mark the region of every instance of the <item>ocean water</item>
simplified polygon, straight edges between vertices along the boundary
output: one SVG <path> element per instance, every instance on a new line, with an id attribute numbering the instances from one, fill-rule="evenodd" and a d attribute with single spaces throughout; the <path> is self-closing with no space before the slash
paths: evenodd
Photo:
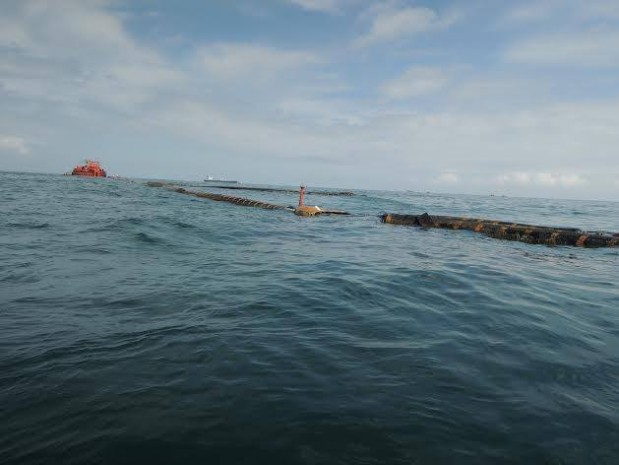
<path id="1" fill-rule="evenodd" d="M 464 215 L 619 232 L 619 203 L 390 192 L 358 191 L 356 197 L 308 197 L 308 203 L 351 211 L 351 217 L 298 218 L 286 211 L 266 211 L 186 196 L 133 181 L 0 172 L 0 464 L 220 463 L 225 464 L 510 464 L 619 464 L 619 250 L 552 247 L 500 241 L 467 231 L 428 230 L 380 224 L 377 216 L 384 212 Z M 297 201 L 292 194 L 235 191 L 230 193 L 290 206 Z"/>

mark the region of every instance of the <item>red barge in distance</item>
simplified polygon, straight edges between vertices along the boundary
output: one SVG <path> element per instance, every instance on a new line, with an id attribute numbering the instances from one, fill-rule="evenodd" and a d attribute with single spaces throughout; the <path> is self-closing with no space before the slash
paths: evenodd
<path id="1" fill-rule="evenodd" d="M 70 174 L 76 176 L 101 177 L 106 177 L 107 175 L 106 171 L 101 167 L 99 161 L 86 160 L 86 164 L 76 166 Z"/>

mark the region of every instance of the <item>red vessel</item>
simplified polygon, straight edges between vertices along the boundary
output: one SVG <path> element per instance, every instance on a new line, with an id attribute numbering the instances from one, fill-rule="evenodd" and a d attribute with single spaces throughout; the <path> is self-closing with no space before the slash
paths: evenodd
<path id="1" fill-rule="evenodd" d="M 86 160 L 86 165 L 79 165 L 74 168 L 71 174 L 77 176 L 102 177 L 106 177 L 107 175 L 106 171 L 101 167 L 99 161 Z"/>

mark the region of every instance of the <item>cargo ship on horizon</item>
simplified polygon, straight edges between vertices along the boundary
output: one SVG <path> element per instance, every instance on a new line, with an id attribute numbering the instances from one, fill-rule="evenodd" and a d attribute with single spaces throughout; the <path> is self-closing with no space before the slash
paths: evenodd
<path id="1" fill-rule="evenodd" d="M 203 181 L 209 183 L 231 184 L 240 184 L 240 182 L 236 180 L 231 180 L 219 178 L 215 178 L 211 176 L 207 176 Z"/>

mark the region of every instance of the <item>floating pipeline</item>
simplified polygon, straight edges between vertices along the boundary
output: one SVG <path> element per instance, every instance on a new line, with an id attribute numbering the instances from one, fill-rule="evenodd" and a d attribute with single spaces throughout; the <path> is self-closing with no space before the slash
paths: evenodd
<path id="1" fill-rule="evenodd" d="M 434 216 L 425 213 L 421 215 L 383 214 L 381 218 L 382 223 L 430 228 L 457 229 L 470 230 L 493 238 L 507 240 L 524 242 L 529 244 L 562 245 L 592 248 L 601 247 L 619 247 L 619 234 L 588 233 L 576 228 L 559 228 L 464 217 Z M 344 211 L 319 209 L 302 205 L 298 207 L 287 207 L 245 198 L 229 196 L 215 193 L 191 191 L 171 183 L 152 181 L 145 183 L 151 187 L 163 187 L 182 194 L 218 201 L 223 201 L 242 206 L 255 207 L 274 210 L 284 210 L 291 211 L 300 216 L 335 215 L 350 215 Z"/>
<path id="2" fill-rule="evenodd" d="M 194 196 L 200 198 L 205 198 L 216 201 L 223 201 L 243 206 L 255 207 L 259 208 L 275 210 L 276 209 L 286 209 L 286 207 L 250 199 L 236 197 L 213 193 L 190 191 L 183 188 L 175 188 L 175 192 Z"/>
<path id="3" fill-rule="evenodd" d="M 470 230 L 497 239 L 516 241 L 532 244 L 557 245 L 565 245 L 591 248 L 604 247 L 619 247 L 619 234 L 613 234 L 590 233 L 574 228 L 558 228 L 480 219 L 463 217 L 433 216 L 425 213 L 421 215 L 384 214 L 381 218 L 383 223 L 431 228 L 456 229 Z"/>
<path id="4" fill-rule="evenodd" d="M 154 181 L 150 181 L 145 184 L 150 187 L 161 187 L 173 190 L 175 192 L 200 198 L 204 198 L 216 201 L 222 201 L 242 206 L 253 207 L 274 210 L 283 210 L 292 211 L 298 214 L 296 208 L 267 203 L 251 199 L 243 198 L 208 192 L 199 192 L 185 189 L 177 186 L 172 183 Z M 320 209 L 319 212 L 310 216 L 323 215 L 349 215 L 349 213 L 344 211 L 336 210 Z M 307 215 L 299 215 L 302 216 L 309 216 Z"/>

